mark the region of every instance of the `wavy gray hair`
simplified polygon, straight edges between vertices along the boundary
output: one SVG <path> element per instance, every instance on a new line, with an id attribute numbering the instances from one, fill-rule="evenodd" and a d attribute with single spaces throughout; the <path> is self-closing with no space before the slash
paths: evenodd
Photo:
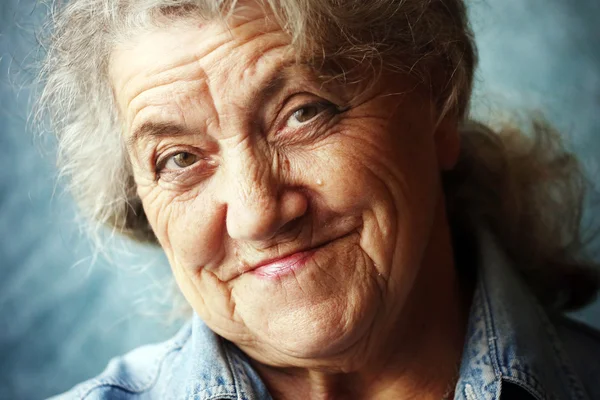
<path id="1" fill-rule="evenodd" d="M 445 192 L 455 238 L 465 234 L 473 224 L 486 223 L 494 232 L 544 303 L 562 309 L 579 307 L 591 301 L 599 286 L 597 273 L 590 265 L 575 260 L 581 241 L 579 235 L 583 194 L 586 184 L 575 157 L 562 149 L 559 136 L 542 123 L 534 124 L 534 136 L 530 137 L 510 128 L 497 132 L 467 119 L 476 59 L 476 51 L 463 0 L 257 0 L 258 4 L 271 11 L 300 53 L 337 79 L 352 80 L 366 67 L 373 71 L 390 70 L 411 75 L 427 85 L 438 107 L 440 119 L 450 114 L 461 122 L 462 150 L 457 168 L 444 176 Z M 97 237 L 99 227 L 106 225 L 137 240 L 155 242 L 136 190 L 121 134 L 121 127 L 108 77 L 108 63 L 113 46 L 133 33 L 179 18 L 225 18 L 241 6 L 236 0 L 72 0 L 65 5 L 58 1 L 52 6 L 46 55 L 40 78 L 43 89 L 39 98 L 39 119 L 47 118 L 58 140 L 59 165 L 84 216 L 92 221 L 90 233 Z"/>

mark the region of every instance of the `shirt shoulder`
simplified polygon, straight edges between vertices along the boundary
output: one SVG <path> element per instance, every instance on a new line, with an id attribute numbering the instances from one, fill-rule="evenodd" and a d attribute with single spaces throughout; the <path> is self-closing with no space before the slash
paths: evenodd
<path id="1" fill-rule="evenodd" d="M 563 316 L 557 318 L 553 321 L 561 343 L 565 352 L 565 356 L 571 363 L 591 397 L 600 399 L 600 385 L 597 384 L 600 379 L 600 331 L 590 326 L 568 317 Z"/>
<path id="2" fill-rule="evenodd" d="M 93 379 L 80 383 L 67 392 L 51 398 L 50 400 L 80 400 L 127 399 L 151 396 L 150 392 L 155 391 L 160 376 L 168 374 L 178 354 L 190 339 L 191 333 L 191 324 L 188 323 L 172 338 L 164 342 L 139 347 L 124 355 L 112 359 L 102 373 Z"/>

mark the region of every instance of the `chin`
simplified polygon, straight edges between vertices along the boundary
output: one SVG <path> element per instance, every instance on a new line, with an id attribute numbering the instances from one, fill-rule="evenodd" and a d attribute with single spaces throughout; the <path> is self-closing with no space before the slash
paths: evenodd
<path id="1" fill-rule="evenodd" d="M 295 359 L 303 359 L 313 361 L 320 360 L 325 361 L 347 356 L 349 353 L 353 353 L 363 347 L 363 343 L 369 335 L 369 331 L 373 323 L 373 318 L 366 316 L 353 324 L 348 326 L 337 322 L 338 317 L 326 315 L 324 320 L 309 319 L 305 322 L 297 323 L 293 326 L 273 326 L 274 334 L 271 339 L 281 352 Z"/>
<path id="2" fill-rule="evenodd" d="M 285 304 L 277 304 L 273 298 L 266 298 L 262 308 L 264 312 L 253 314 L 252 318 L 243 318 L 255 341 L 245 350 L 259 361 L 269 364 L 276 364 L 300 366 L 309 363 L 312 367 L 316 363 L 326 365 L 337 359 L 354 353 L 365 347 L 365 343 L 377 320 L 377 312 L 383 308 L 380 302 L 381 297 L 374 287 L 359 294 L 354 292 L 345 296 L 339 292 L 331 291 L 328 298 L 321 298 L 318 303 L 313 296 L 301 297 Z M 245 311 L 238 304 L 239 313 Z"/>

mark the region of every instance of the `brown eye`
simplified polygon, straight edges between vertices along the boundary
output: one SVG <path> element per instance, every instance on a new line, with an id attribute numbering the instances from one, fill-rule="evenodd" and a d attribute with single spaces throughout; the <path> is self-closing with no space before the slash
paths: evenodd
<path id="1" fill-rule="evenodd" d="M 194 164 L 198 161 L 199 157 L 194 154 L 186 152 L 181 152 L 174 155 L 169 159 L 165 165 L 165 169 L 181 169 L 186 168 Z"/>
<path id="2" fill-rule="evenodd" d="M 304 107 L 298 110 L 294 113 L 294 116 L 297 121 L 302 123 L 310 120 L 315 117 L 319 113 L 319 109 L 315 106 L 307 106 L 309 107 Z"/>
<path id="3" fill-rule="evenodd" d="M 319 115 L 325 108 L 325 106 L 320 104 L 311 104 L 302 107 L 296 110 L 287 121 L 287 127 L 296 127 L 301 125 L 310 121 Z"/>

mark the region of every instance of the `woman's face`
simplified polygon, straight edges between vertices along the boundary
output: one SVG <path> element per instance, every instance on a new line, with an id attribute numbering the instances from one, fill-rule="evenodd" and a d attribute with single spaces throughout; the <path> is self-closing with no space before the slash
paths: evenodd
<path id="1" fill-rule="evenodd" d="M 405 77 L 388 76 L 368 85 L 344 85 L 336 82 L 322 83 L 309 65 L 297 65 L 286 35 L 274 24 L 265 22 L 264 15 L 248 13 L 226 26 L 216 22 L 183 21 L 143 33 L 120 45 L 111 56 L 110 71 L 140 198 L 155 235 L 165 251 L 180 289 L 199 316 L 216 332 L 235 343 L 254 358 L 269 365 L 323 365 L 342 359 L 356 362 L 378 349 L 380 339 L 397 325 L 420 268 L 438 217 L 440 198 L 439 170 L 454 159 L 457 147 L 448 145 L 450 133 L 434 128 L 433 107 L 425 94 Z"/>

